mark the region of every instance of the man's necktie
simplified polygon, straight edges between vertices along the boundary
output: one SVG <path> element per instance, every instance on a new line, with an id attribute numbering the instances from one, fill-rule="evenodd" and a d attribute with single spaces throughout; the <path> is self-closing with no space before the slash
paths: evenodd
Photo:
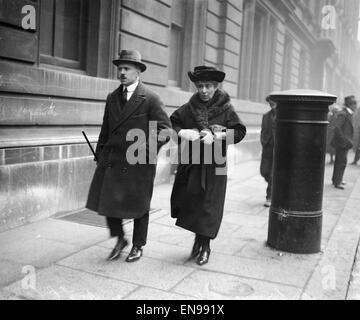
<path id="1" fill-rule="evenodd" d="M 125 88 L 122 92 L 121 95 L 121 100 L 122 108 L 127 102 L 127 95 L 128 91 L 126 87 Z"/>

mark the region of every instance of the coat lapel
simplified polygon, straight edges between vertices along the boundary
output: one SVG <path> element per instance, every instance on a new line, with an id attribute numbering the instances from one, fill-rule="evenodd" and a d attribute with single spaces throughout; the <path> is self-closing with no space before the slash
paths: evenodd
<path id="1" fill-rule="evenodd" d="M 136 89 L 130 99 L 125 105 L 121 111 L 120 108 L 120 86 L 115 92 L 115 102 L 117 107 L 115 112 L 115 109 L 114 111 L 114 116 L 117 122 L 115 126 L 112 131 L 113 132 L 120 126 L 141 106 L 142 102 L 146 99 L 145 90 L 145 89 L 141 82 L 140 81 Z M 117 115 L 115 114 L 118 113 Z"/>

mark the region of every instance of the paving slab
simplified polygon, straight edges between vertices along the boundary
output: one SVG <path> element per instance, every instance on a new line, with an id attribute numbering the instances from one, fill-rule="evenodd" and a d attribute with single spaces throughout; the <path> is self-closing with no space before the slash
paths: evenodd
<path id="1" fill-rule="evenodd" d="M 260 256 L 256 259 L 247 258 L 238 256 L 223 255 L 212 251 L 209 263 L 201 267 L 191 262 L 184 265 L 196 268 L 201 268 L 204 270 L 224 273 L 232 275 L 250 278 L 258 280 L 264 280 L 270 282 L 298 287 L 302 288 L 313 271 L 318 260 L 312 259 L 295 259 L 285 255 L 281 257 L 272 257 Z"/>
<path id="2" fill-rule="evenodd" d="M 261 228 L 262 228 L 268 224 L 268 218 L 263 216 L 252 215 L 246 214 L 242 214 L 238 212 L 234 212 L 230 211 L 225 214 L 223 218 L 223 221 L 236 225 L 237 225 L 248 228 L 248 227 Z"/>
<path id="3" fill-rule="evenodd" d="M 228 188 L 228 191 L 232 191 L 226 193 L 226 200 L 230 200 L 237 201 L 239 198 L 240 197 L 245 200 L 248 198 L 252 197 L 255 194 L 259 192 L 259 189 L 257 188 L 241 184 L 235 185 L 231 186 L 231 189 Z"/>
<path id="4" fill-rule="evenodd" d="M 32 265 L 36 267 L 44 267 L 50 265 L 56 261 L 61 259 L 80 250 L 79 246 L 62 242 L 47 239 L 39 238 L 35 238 L 37 239 L 28 240 L 21 243 L 14 243 L 3 246 L 3 244 L 0 248 L 0 255 L 4 257 L 9 260 L 26 265 Z"/>
<path id="5" fill-rule="evenodd" d="M 261 227 L 251 227 L 242 225 L 232 233 L 232 236 L 241 240 L 246 241 L 257 241 L 261 243 L 262 243 L 267 240 L 268 231 L 268 227 L 269 226 L 265 225 L 260 228 Z"/>
<path id="6" fill-rule="evenodd" d="M 26 281 L 18 281 L 3 289 L 3 294 L 23 299 L 40 300 L 109 300 L 111 299 L 116 300 L 121 299 L 126 295 L 135 290 L 137 286 L 129 283 L 92 274 L 56 265 L 37 272 L 34 283 L 27 284 Z"/>
<path id="7" fill-rule="evenodd" d="M 214 252 L 220 253 L 224 255 L 234 255 L 245 246 L 249 243 L 245 240 L 240 239 L 236 237 L 234 237 L 230 234 L 226 235 L 228 236 L 225 236 L 217 238 L 210 243 L 211 247 L 211 251 Z"/>
<path id="8" fill-rule="evenodd" d="M 173 292 L 191 296 L 195 299 L 210 300 L 231 300 L 254 299 L 299 299 L 301 293 L 301 289 L 288 286 L 255 280 L 219 273 L 201 271 L 197 271 L 186 277 L 179 285 L 172 289 Z"/>
<path id="9" fill-rule="evenodd" d="M 171 215 L 170 211 L 167 211 L 164 215 L 153 220 L 155 223 L 163 225 L 172 227 L 175 226 L 176 219 L 172 218 Z"/>
<path id="10" fill-rule="evenodd" d="M 360 207 L 360 201 L 356 198 L 360 192 L 360 179 L 358 179 L 335 228 L 334 229 L 326 247 L 323 255 L 307 284 L 302 295 L 303 299 L 313 298 L 330 300 L 337 299 L 342 300 L 346 298 L 348 286 L 359 241 L 360 227 L 360 216 L 358 210 L 354 209 Z"/>
<path id="11" fill-rule="evenodd" d="M 4 259 L 23 264 L 29 264 L 38 267 L 42 267 L 47 266 L 56 261 L 71 254 L 107 238 L 107 230 L 103 228 L 99 228 L 70 222 L 53 219 L 46 219 L 46 220 L 34 223 L 18 228 L 7 231 L 0 234 L 0 254 Z"/>
<path id="12" fill-rule="evenodd" d="M 357 252 L 355 261 L 350 279 L 350 281 L 346 297 L 347 300 L 360 300 L 360 247 L 358 242 Z"/>
<path id="13" fill-rule="evenodd" d="M 191 248 L 193 244 L 194 238 L 194 234 L 191 232 L 176 226 L 171 227 L 159 224 L 155 222 L 149 227 L 148 235 L 148 239 L 151 240 L 162 242 L 170 244 L 182 246 L 186 248 Z"/>
<path id="14" fill-rule="evenodd" d="M 191 248 L 185 248 L 180 246 L 169 244 L 162 242 L 152 240 L 148 240 L 146 246 L 143 247 L 143 256 L 145 257 L 157 259 L 166 261 L 178 264 L 184 264 L 187 260 L 190 254 Z M 116 241 L 110 241 L 110 240 L 98 244 L 98 246 L 109 249 L 108 254 L 114 246 Z M 130 251 L 132 245 L 128 245 L 123 251 L 124 252 L 123 256 L 125 257 Z"/>
<path id="15" fill-rule="evenodd" d="M 217 238 L 216 237 L 215 242 L 217 239 L 218 238 L 227 237 L 233 234 L 233 232 L 234 232 L 241 227 L 235 224 L 224 221 L 222 221 Z"/>
<path id="16" fill-rule="evenodd" d="M 331 214 L 325 214 L 324 212 L 323 216 L 322 229 L 322 235 L 321 233 L 322 239 L 322 243 L 325 239 L 329 239 L 339 219 L 339 216 Z"/>
<path id="17" fill-rule="evenodd" d="M 238 200 L 225 199 L 224 210 L 224 212 L 233 212 L 250 215 L 257 215 L 263 212 L 264 210 L 263 203 L 264 205 L 265 200 L 261 199 L 257 199 L 255 204 L 250 202 L 251 197 L 245 200 L 240 195 Z"/>
<path id="18" fill-rule="evenodd" d="M 23 269 L 24 265 L 25 264 L 18 263 L 13 261 L 2 259 L 0 259 L 0 288 L 9 284 L 15 281 L 24 277 Z"/>
<path id="19" fill-rule="evenodd" d="M 126 263 L 123 258 L 116 261 L 107 262 L 105 259 L 109 253 L 107 249 L 97 246 L 95 246 L 80 252 L 58 262 L 59 265 L 66 266 L 78 270 L 82 270 L 91 273 L 125 281 L 131 283 L 163 290 L 167 290 L 171 288 L 183 279 L 187 275 L 193 271 L 193 268 L 170 263 L 166 261 L 162 261 L 145 257 L 135 263 Z"/>
<path id="20" fill-rule="evenodd" d="M 0 242 L 2 247 L 15 242 L 24 242 L 28 240 L 38 239 L 39 238 L 51 240 L 61 241 L 72 244 L 79 245 L 87 245 L 92 242 L 95 243 L 104 239 L 107 235 L 106 229 L 71 222 L 52 218 L 26 225 L 21 227 L 21 232 L 18 232 L 18 228 L 13 229 L 2 233 L 0 233 Z"/>
<path id="21" fill-rule="evenodd" d="M 140 287 L 126 297 L 125 296 L 125 300 L 192 300 L 195 298 L 193 297 L 188 295 L 184 295 L 156 289 L 145 287 Z"/>
<path id="22" fill-rule="evenodd" d="M 244 246 L 240 251 L 236 253 L 236 256 L 257 260 L 270 259 L 279 263 L 286 264 L 287 268 L 291 269 L 295 269 L 299 266 L 304 268 L 304 272 L 308 272 L 309 277 L 311 275 L 312 271 L 316 266 L 321 257 L 322 253 L 314 254 L 294 254 L 286 252 L 279 251 L 266 245 L 266 242 L 261 243 L 257 241 L 253 241 Z"/>

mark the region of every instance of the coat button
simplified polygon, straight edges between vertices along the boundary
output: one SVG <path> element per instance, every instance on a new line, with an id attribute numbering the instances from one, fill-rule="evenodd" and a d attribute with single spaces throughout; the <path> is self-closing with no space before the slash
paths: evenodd
<path id="1" fill-rule="evenodd" d="M 108 164 L 108 168 L 112 168 L 112 164 Z"/>
<path id="2" fill-rule="evenodd" d="M 128 172 L 127 171 L 127 168 L 122 168 L 121 172 L 122 171 L 124 173 Z"/>

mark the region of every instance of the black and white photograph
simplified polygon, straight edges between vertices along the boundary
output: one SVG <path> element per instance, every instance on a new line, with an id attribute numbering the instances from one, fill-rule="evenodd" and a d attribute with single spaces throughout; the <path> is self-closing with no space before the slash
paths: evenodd
<path id="1" fill-rule="evenodd" d="M 0 0 L 0 300 L 122 300 L 118 307 L 128 309 L 132 316 L 159 319 L 210 316 L 231 318 L 227 303 L 242 300 L 360 300 L 360 0 Z"/>

